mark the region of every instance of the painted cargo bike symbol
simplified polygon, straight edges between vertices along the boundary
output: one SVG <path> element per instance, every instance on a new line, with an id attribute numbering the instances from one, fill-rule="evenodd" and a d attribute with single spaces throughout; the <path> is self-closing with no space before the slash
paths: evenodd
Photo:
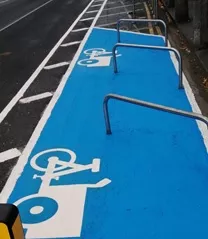
<path id="1" fill-rule="evenodd" d="M 38 193 L 33 194 L 22 198 L 15 202 L 22 212 L 22 218 L 24 227 L 26 230 L 26 238 L 46 238 L 69 237 L 80 237 L 81 233 L 84 209 L 87 190 L 89 188 L 101 188 L 109 184 L 112 180 L 105 178 L 94 184 L 82 184 L 60 185 L 51 185 L 52 180 L 58 180 L 63 176 L 72 174 L 87 170 L 91 170 L 92 173 L 96 173 L 100 171 L 100 159 L 97 158 L 93 159 L 91 164 L 84 165 L 75 163 L 76 159 L 76 154 L 72 151 L 68 149 L 56 148 L 58 149 L 52 149 L 46 150 L 35 155 L 31 160 L 30 165 L 36 170 L 42 172 L 43 175 L 34 174 L 33 179 L 35 180 L 39 178 L 41 180 L 41 184 Z M 38 166 L 43 155 L 50 153 L 54 153 L 55 156 L 57 152 L 66 152 L 69 158 L 68 161 L 60 160 L 58 156 L 47 157 L 47 167 Z"/>
<path id="2" fill-rule="evenodd" d="M 92 49 L 88 49 L 84 51 L 84 54 L 88 57 L 89 57 L 88 59 L 84 59 L 79 61 L 78 64 L 82 66 L 93 67 L 105 67 L 110 66 L 112 56 L 112 52 L 109 52 L 102 48 L 94 48 Z M 118 55 L 116 50 L 116 55 L 117 57 L 121 56 L 119 53 Z"/>

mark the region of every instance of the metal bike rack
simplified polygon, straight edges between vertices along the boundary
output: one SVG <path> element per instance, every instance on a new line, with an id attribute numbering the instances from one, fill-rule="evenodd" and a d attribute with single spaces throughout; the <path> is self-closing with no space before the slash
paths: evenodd
<path id="1" fill-rule="evenodd" d="M 162 24 L 164 28 L 165 42 L 165 46 L 169 45 L 168 44 L 168 40 L 167 27 L 165 22 L 159 19 L 120 19 L 117 23 L 117 36 L 119 44 L 121 40 L 120 37 L 120 26 L 122 22 L 129 22 L 134 23 L 138 22 L 151 23 L 160 23 Z"/>
<path id="2" fill-rule="evenodd" d="M 113 48 L 112 53 L 113 57 L 114 71 L 116 74 L 118 71 L 116 55 L 116 49 L 119 47 L 135 48 L 146 49 L 156 50 L 165 51 L 169 51 L 174 52 L 178 61 L 179 65 L 179 89 L 181 89 L 183 88 L 182 75 L 182 59 L 180 54 L 175 48 L 167 47 L 156 46 L 142 45 L 131 44 L 117 43 Z"/>
<path id="3" fill-rule="evenodd" d="M 112 134 L 109 116 L 108 103 L 110 99 L 112 99 L 129 103 L 157 110 L 170 113 L 172 114 L 179 115 L 184 117 L 191 118 L 202 121 L 203 122 L 208 126 L 208 118 L 200 114 L 185 111 L 174 108 L 161 105 L 152 103 L 123 96 L 114 94 L 109 94 L 105 96 L 103 103 L 104 116 L 105 120 L 106 130 L 106 134 Z"/>

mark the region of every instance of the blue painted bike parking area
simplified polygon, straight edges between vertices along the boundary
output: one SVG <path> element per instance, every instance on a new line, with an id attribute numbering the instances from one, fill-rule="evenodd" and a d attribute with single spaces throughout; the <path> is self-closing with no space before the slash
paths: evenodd
<path id="1" fill-rule="evenodd" d="M 116 54 L 118 73 L 114 73 L 112 54 L 112 48 L 117 42 L 117 31 L 109 29 L 94 28 L 86 42 L 57 102 L 41 133 L 9 198 L 8 202 L 16 204 L 19 208 L 25 231 L 26 238 L 81 238 L 90 239 L 133 238 L 154 239 L 197 238 L 204 239 L 208 237 L 208 229 L 207 225 L 208 217 L 208 167 L 207 152 L 201 133 L 195 120 L 113 100 L 109 101 L 109 112 L 112 134 L 107 136 L 103 110 L 103 101 L 105 96 L 112 93 L 183 110 L 191 112 L 192 108 L 184 89 L 178 89 L 179 77 L 169 52 L 146 49 L 118 48 Z M 125 43 L 158 46 L 164 46 L 164 37 L 132 33 L 122 31 L 120 40 Z"/>

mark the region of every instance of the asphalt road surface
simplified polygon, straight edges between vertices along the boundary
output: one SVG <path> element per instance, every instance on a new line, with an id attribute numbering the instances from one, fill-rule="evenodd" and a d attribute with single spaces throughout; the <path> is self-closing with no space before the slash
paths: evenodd
<path id="1" fill-rule="evenodd" d="M 117 21 L 121 18 L 131 18 L 132 4 L 131 0 L 108 1 L 98 0 L 38 0 L 34 1 L 30 0 L 0 0 L 0 192 L 3 187 L 10 173 L 23 151 L 42 116 L 43 113 L 60 83 L 81 43 L 88 31 L 94 26 L 115 28 Z M 147 10 L 147 4 L 142 2 L 142 0 L 136 0 L 136 12 L 139 18 L 149 18 L 151 17 Z M 147 27 L 141 26 L 138 28 L 135 24 L 129 29 L 135 31 L 140 31 L 144 33 L 151 33 Z M 124 30 L 129 30 L 126 25 Z"/>
<path id="2" fill-rule="evenodd" d="M 39 0 L 34 1 L 30 0 L 9 0 L 3 3 L 0 2 L 0 81 L 0 92 L 1 96 L 0 101 L 0 112 L 4 108 L 33 72 L 60 38 L 86 6 L 89 2 L 89 0 Z M 29 14 L 28 17 L 24 15 Z M 19 20 L 22 16 L 23 18 Z M 9 24 L 10 26 L 6 28 Z"/>
<path id="3" fill-rule="evenodd" d="M 90 2 L 89 0 L 35 0 L 37 1 L 29 0 L 0 0 L 0 153 L 4 152 L 12 148 L 23 149 L 28 141 L 47 104 L 50 100 L 50 98 L 43 99 L 40 103 L 34 104 L 15 104 L 11 111 L 6 114 L 4 112 L 9 103 L 31 76 L 52 49 Z M 60 81 L 68 66 L 66 66 L 49 71 L 42 72 L 34 85 L 32 85 L 24 95 L 33 95 L 45 90 L 55 91 Z M 0 190 L 1 190 L 11 170 L 16 163 L 18 157 L 5 161 L 4 154 L 3 157 L 0 156 Z M 68 57 L 72 60 L 78 46 L 73 46 L 68 48 L 66 52 Z M 53 61 L 59 61 L 59 54 L 55 57 L 51 57 L 49 64 L 53 64 Z M 83 38 L 83 33 L 76 33 L 70 37 L 74 39 L 77 37 Z"/>

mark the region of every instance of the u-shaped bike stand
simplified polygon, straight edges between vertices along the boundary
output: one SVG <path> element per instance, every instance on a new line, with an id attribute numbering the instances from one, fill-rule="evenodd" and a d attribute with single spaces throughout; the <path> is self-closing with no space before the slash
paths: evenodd
<path id="1" fill-rule="evenodd" d="M 182 89 L 183 87 L 182 76 L 183 78 L 182 71 L 182 59 L 180 54 L 175 48 L 167 47 L 156 46 L 142 45 L 131 44 L 117 43 L 113 48 L 112 52 L 113 56 L 114 72 L 117 73 L 118 71 L 116 55 L 116 50 L 118 47 L 133 48 L 147 49 L 154 50 L 174 52 L 178 61 L 179 69 L 179 89 Z"/>
<path id="2" fill-rule="evenodd" d="M 115 94 L 109 94 L 107 95 L 106 95 L 103 102 L 103 106 L 105 122 L 106 130 L 106 134 L 112 134 L 109 116 L 108 104 L 109 100 L 116 100 L 121 101 L 132 104 L 138 105 L 144 107 L 153 109 L 181 116 L 199 120 L 203 122 L 208 126 L 208 118 L 200 114 L 185 111 L 174 108 L 161 105 L 152 103 L 123 96 Z"/>
<path id="3" fill-rule="evenodd" d="M 159 24 L 163 25 L 164 29 L 165 41 L 165 46 L 169 45 L 168 44 L 168 36 L 167 27 L 165 22 L 159 19 L 120 19 L 117 23 L 117 40 L 119 44 L 121 42 L 120 31 L 120 27 L 121 23 L 125 22 L 136 23 L 136 22 L 141 23 L 161 23 Z"/>

